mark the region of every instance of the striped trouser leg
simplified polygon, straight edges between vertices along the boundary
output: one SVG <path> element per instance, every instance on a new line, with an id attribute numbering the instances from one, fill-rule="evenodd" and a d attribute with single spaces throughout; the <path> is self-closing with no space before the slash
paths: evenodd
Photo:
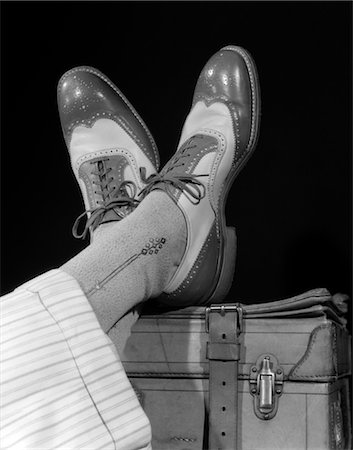
<path id="1" fill-rule="evenodd" d="M 109 449 L 149 449 L 151 437 L 150 425 L 127 378 L 119 357 L 110 339 L 102 330 L 90 305 L 76 281 L 61 270 L 53 270 L 27 283 L 0 299 L 1 313 L 1 418 L 1 449 Z"/>

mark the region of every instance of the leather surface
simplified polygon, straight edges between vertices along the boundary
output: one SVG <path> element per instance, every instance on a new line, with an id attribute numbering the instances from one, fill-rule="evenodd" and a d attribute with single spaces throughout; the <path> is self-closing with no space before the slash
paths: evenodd
<path id="1" fill-rule="evenodd" d="M 143 393 L 144 403 L 144 409 L 151 423 L 152 429 L 152 450 L 198 450 L 205 449 L 204 443 L 205 439 L 204 434 L 204 430 L 206 415 L 204 396 L 204 388 L 199 380 L 192 381 L 188 383 L 183 380 L 159 379 L 150 379 L 136 378 L 131 380 L 134 386 L 137 386 L 139 391 Z"/>
<path id="2" fill-rule="evenodd" d="M 347 372 L 347 368 L 351 366 L 350 355 L 351 357 L 351 340 L 346 331 L 341 327 L 337 326 L 333 323 L 328 323 L 316 327 L 312 332 L 305 353 L 295 366 L 294 366 L 287 377 L 291 380 L 314 380 L 328 378 L 337 378 L 343 373 Z"/>
<path id="3" fill-rule="evenodd" d="M 72 133 L 75 127 L 81 124 L 91 127 L 94 122 L 102 118 L 109 118 L 116 121 L 126 130 L 141 148 L 145 151 L 153 165 L 158 169 L 159 165 L 159 158 L 156 145 L 151 135 L 143 121 L 125 97 L 111 81 L 103 74 L 96 69 L 83 66 L 71 70 L 64 74 L 58 84 L 58 100 L 59 112 L 64 135 L 68 147 L 70 144 Z"/>
<path id="4" fill-rule="evenodd" d="M 196 204 L 190 200 L 189 196 L 183 193 L 178 199 L 178 205 L 184 215 L 187 227 L 187 244 L 184 256 L 175 274 L 165 289 L 165 293 L 170 295 L 170 303 L 183 305 L 202 304 L 204 297 L 214 290 L 215 279 L 219 276 L 217 272 L 217 262 L 220 257 L 223 244 L 219 229 L 219 219 L 213 204 L 214 194 L 213 189 L 214 179 L 217 175 L 222 179 L 222 175 L 219 170 L 219 163 L 224 156 L 225 144 L 218 132 L 210 135 L 196 135 L 187 141 L 187 152 L 191 156 L 184 161 L 187 167 L 184 173 L 195 175 L 207 175 L 197 178 L 203 185 L 200 189 L 205 193 L 204 197 Z M 183 168 L 175 168 L 171 173 L 177 172 Z M 213 255 L 213 261 L 208 257 L 207 252 Z M 205 261 L 211 262 L 210 266 L 206 267 Z M 183 145 L 179 152 L 183 152 Z M 200 282 L 194 281 L 197 277 Z"/>
<path id="5" fill-rule="evenodd" d="M 317 381 L 332 381 L 350 372 L 350 338 L 345 327 L 339 322 L 331 320 L 324 309 L 319 309 L 312 316 L 303 314 L 303 318 L 289 317 L 249 318 L 244 314 L 241 354 L 239 372 L 240 378 L 248 378 L 251 365 L 255 363 L 259 355 L 268 352 L 275 355 L 283 368 L 286 379 L 311 379 Z M 132 334 L 122 355 L 128 373 L 154 373 L 160 376 L 191 376 L 208 377 L 209 369 L 206 355 L 208 336 L 205 330 L 205 308 L 193 307 L 164 313 L 143 315 L 132 329 Z M 320 292 L 325 294 L 321 297 L 327 300 L 325 293 L 329 291 L 317 289 L 297 296 L 298 304 L 315 302 Z"/>
<path id="6" fill-rule="evenodd" d="M 351 427 L 349 406 L 348 378 L 332 383 L 295 382 L 286 382 L 284 391 L 280 400 L 278 412 L 275 418 L 269 421 L 259 420 L 254 414 L 252 401 L 247 382 L 239 381 L 238 387 L 239 403 L 239 411 L 238 450 L 334 450 L 351 448 Z M 131 379 L 145 395 L 145 409 L 151 422 L 153 432 L 152 445 L 153 450 L 214 450 L 202 437 L 208 431 L 204 426 L 205 409 L 208 413 L 208 380 L 192 379 L 166 379 L 145 377 Z M 235 450 L 232 446 L 227 450 Z"/>
<path id="7" fill-rule="evenodd" d="M 214 208 L 219 207 L 218 203 L 226 187 L 225 182 L 235 170 L 235 166 L 240 166 L 242 159 L 235 161 L 236 155 L 239 150 L 239 146 L 237 126 L 234 128 L 231 115 L 226 105 L 218 102 L 214 103 L 208 107 L 202 102 L 198 102 L 191 110 L 185 122 L 180 140 L 179 152 L 187 141 L 194 136 L 201 135 L 213 137 L 218 142 L 218 150 L 222 156 L 214 167 L 218 170 L 213 172 L 210 178 L 210 184 L 212 188 L 210 199 L 213 203 Z"/>
<path id="8" fill-rule="evenodd" d="M 346 325 L 347 319 L 338 314 L 332 307 L 324 305 L 315 305 L 305 308 L 293 310 L 274 311 L 259 313 L 253 313 L 248 315 L 248 317 L 253 319 L 260 318 L 258 319 L 275 318 L 299 319 L 302 318 L 317 317 L 321 315 L 324 316 L 324 314 L 327 318 L 343 325 Z"/>
<path id="9" fill-rule="evenodd" d="M 210 313 L 209 320 L 209 341 L 208 346 L 209 372 L 209 448 L 214 449 L 230 449 L 237 450 L 238 424 L 238 365 L 240 357 L 239 346 L 239 341 L 235 325 L 237 322 L 237 313 L 233 311 L 226 314 Z"/>
<path id="10" fill-rule="evenodd" d="M 217 235 L 216 223 L 214 222 L 212 227 L 194 263 L 191 267 L 189 272 L 177 289 L 167 295 L 159 297 L 159 302 L 164 303 L 171 304 L 175 303 L 181 306 L 183 305 L 188 305 L 193 302 L 201 303 L 205 297 L 205 292 L 209 292 L 213 287 L 217 273 L 217 267 L 219 263 L 220 250 L 219 246 L 221 245 Z"/>
<path id="11" fill-rule="evenodd" d="M 101 163 L 105 171 L 109 171 L 103 178 L 109 178 L 109 183 L 103 192 L 105 200 L 111 200 L 116 193 L 116 191 L 119 187 L 119 180 L 124 179 L 124 171 L 129 162 L 123 156 L 118 154 L 109 156 L 103 159 L 100 157 L 93 158 L 89 161 L 85 161 L 79 166 L 78 175 L 83 181 L 85 184 L 88 200 L 88 209 L 92 209 L 101 205 L 102 195 L 97 195 L 96 190 L 96 186 L 99 186 L 100 179 L 99 175 L 93 175 L 96 164 Z M 116 174 L 116 176 L 112 176 L 112 172 Z"/>
<path id="12" fill-rule="evenodd" d="M 316 450 L 351 449 L 351 434 L 348 377 L 350 370 L 350 338 L 345 327 L 340 323 L 326 318 L 330 308 L 335 302 L 326 289 L 316 289 L 289 299 L 252 306 L 262 312 L 263 317 L 244 316 L 238 377 L 234 360 L 238 357 L 233 341 L 235 319 L 230 312 L 224 325 L 221 314 L 214 314 L 220 323 L 209 322 L 212 337 L 209 349 L 210 363 L 206 359 L 207 342 L 210 336 L 205 333 L 204 308 L 194 307 L 158 314 L 143 315 L 132 330 L 132 334 L 122 355 L 124 367 L 142 392 L 148 393 L 148 400 L 145 406 L 154 429 L 153 448 L 157 450 L 180 449 L 235 449 L 234 444 L 222 440 L 230 435 L 234 440 L 234 415 L 228 413 L 235 399 L 234 380 L 238 378 L 238 414 L 237 450 L 264 449 L 299 449 Z M 264 353 L 275 354 L 284 370 L 284 385 L 276 416 L 270 420 L 259 420 L 254 413 L 252 396 L 249 391 L 249 373 L 258 356 Z M 203 432 L 205 437 L 209 431 L 200 424 L 199 416 L 203 417 L 205 408 L 215 429 L 216 439 L 208 444 L 201 436 Z M 184 434 L 175 428 L 175 421 L 169 419 L 182 413 L 182 424 L 186 424 Z M 300 318 L 295 317 L 296 305 L 303 311 L 310 310 L 309 314 Z M 208 395 L 211 384 L 215 386 L 216 398 L 211 396 L 209 405 Z M 211 364 L 223 366 L 216 368 L 216 375 L 208 369 Z M 275 317 L 276 312 L 294 315 L 291 317 Z M 224 342 L 228 338 L 230 347 L 224 350 Z M 267 319 L 266 314 L 273 314 Z"/>
<path id="13" fill-rule="evenodd" d="M 225 49 L 215 54 L 207 63 L 200 74 L 196 87 L 193 100 L 193 105 L 202 100 L 208 105 L 215 102 L 225 102 L 230 109 L 233 117 L 237 117 L 238 122 L 239 138 L 241 151 L 245 150 L 252 138 L 252 116 L 258 106 L 255 106 L 251 91 L 255 88 L 255 70 L 249 55 L 242 49 L 238 47 L 234 47 L 235 50 L 231 49 Z"/>
<path id="14" fill-rule="evenodd" d="M 248 316 L 258 315 L 277 312 L 286 312 L 302 310 L 311 306 L 326 305 L 335 311 L 339 315 L 343 314 L 347 312 L 347 304 L 344 302 L 348 300 L 348 297 L 341 294 L 335 294 L 333 297 L 328 290 L 324 288 L 317 288 L 287 299 L 277 301 L 248 305 L 244 304 L 243 307 L 244 313 Z"/>
<path id="15" fill-rule="evenodd" d="M 87 215 L 96 214 L 89 224 L 85 226 L 82 235 L 77 234 L 77 221 L 74 226 L 74 235 L 84 237 L 90 224 L 90 233 L 102 223 L 121 219 L 135 208 L 138 195 L 145 185 L 141 179 L 140 168 L 144 168 L 147 177 L 155 173 L 159 165 L 159 157 L 156 145 L 149 131 L 140 116 L 121 92 L 107 77 L 96 69 L 84 66 L 75 68 L 65 73 L 59 81 L 57 95 L 60 118 L 65 140 L 69 150 L 72 168 L 81 189 Z M 126 198 L 127 191 L 119 189 L 120 184 L 127 182 L 135 186 L 123 207 L 116 199 Z M 96 167 L 92 169 L 91 165 L 96 163 Z"/>
<path id="16" fill-rule="evenodd" d="M 250 156 L 255 147 L 259 126 L 260 104 L 258 82 L 255 65 L 248 53 L 239 47 L 234 47 L 227 49 L 222 49 L 211 58 L 201 73 L 195 89 L 193 105 L 184 125 L 176 156 L 180 156 L 184 146 L 189 140 L 200 135 L 214 135 L 218 141 L 218 149 L 213 159 L 208 154 L 202 158 L 194 172 L 208 174 L 205 178 L 198 177 L 206 188 L 206 194 L 197 205 L 191 204 L 183 191 L 178 200 L 178 205 L 184 214 L 188 229 L 188 240 L 185 255 L 170 284 L 166 287 L 163 301 L 180 305 L 207 304 L 212 301 L 222 302 L 227 292 L 225 286 L 230 287 L 232 279 L 235 255 L 225 254 L 226 236 L 225 201 L 229 190 L 235 178 Z M 207 245 L 214 227 L 216 231 L 217 240 L 213 240 L 215 247 Z M 213 265 L 206 267 L 206 261 Z M 204 256 L 209 251 L 210 257 Z M 212 277 L 212 285 L 208 282 Z M 214 258 L 215 251 L 219 254 Z"/>
<path id="17" fill-rule="evenodd" d="M 203 134 L 196 134 L 187 140 L 180 148 L 178 152 L 163 168 L 160 173 L 162 175 L 169 172 L 175 176 L 181 176 L 195 174 L 193 175 L 208 173 L 210 169 L 210 164 L 199 166 L 200 161 L 207 155 L 212 154 L 216 155 L 218 148 L 218 142 L 217 138 L 211 135 L 210 136 Z M 172 186 L 169 186 L 174 201 L 178 202 L 183 191 Z M 178 154 L 185 154 L 189 155 L 176 164 L 173 162 L 178 158 Z M 166 191 L 166 186 L 159 184 L 155 186 Z"/>

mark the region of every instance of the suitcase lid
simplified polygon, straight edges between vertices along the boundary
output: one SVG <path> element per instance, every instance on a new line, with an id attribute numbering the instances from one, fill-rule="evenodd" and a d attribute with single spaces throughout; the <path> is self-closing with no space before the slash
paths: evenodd
<path id="1" fill-rule="evenodd" d="M 240 378 L 248 378 L 252 366 L 261 353 L 270 353 L 276 355 L 287 379 L 319 382 L 334 380 L 350 371 L 349 354 L 350 341 L 345 325 L 343 314 L 347 307 L 347 296 L 340 294 L 333 296 L 325 289 L 314 289 L 298 296 L 283 300 L 253 305 L 242 305 L 244 314 L 239 374 Z M 120 354 L 126 370 L 130 376 L 175 377 L 208 377 L 208 362 L 206 355 L 208 336 L 205 325 L 205 307 L 190 307 L 184 309 L 165 312 L 150 310 L 142 315 L 133 328 L 126 347 L 122 349 Z M 121 342 L 117 327 L 109 334 L 115 344 Z M 224 303 L 226 309 L 233 305 Z M 222 305 L 217 305 L 220 310 Z"/>
<path id="2" fill-rule="evenodd" d="M 346 302 L 350 299 L 347 295 L 339 293 L 332 296 L 328 290 L 324 288 L 317 288 L 296 296 L 286 299 L 276 301 L 251 304 L 247 304 L 240 302 L 236 303 L 242 307 L 244 319 L 261 318 L 294 318 L 317 317 L 325 315 L 327 318 L 346 326 L 347 320 L 342 316 L 349 310 Z M 149 305 L 144 310 L 142 314 L 146 316 L 157 317 L 163 316 L 175 319 L 182 319 L 189 317 L 203 319 L 205 312 L 205 307 L 189 307 L 179 310 L 168 311 L 164 309 L 159 309 L 154 306 Z M 225 307 L 234 305 L 234 302 L 224 302 Z"/>
<path id="3" fill-rule="evenodd" d="M 322 311 L 322 307 L 327 312 L 331 309 L 334 316 L 341 316 L 347 312 L 348 308 L 346 302 L 349 296 L 339 293 L 332 296 L 328 290 L 324 288 L 319 288 L 317 289 L 311 290 L 297 296 L 277 301 L 248 305 L 242 304 L 244 314 L 248 316 L 256 315 L 257 316 L 263 314 L 267 316 L 272 313 L 278 315 L 280 312 L 282 317 L 286 313 L 289 315 L 303 315 L 306 309 L 310 317 L 314 315 L 316 310 L 319 316 Z"/>

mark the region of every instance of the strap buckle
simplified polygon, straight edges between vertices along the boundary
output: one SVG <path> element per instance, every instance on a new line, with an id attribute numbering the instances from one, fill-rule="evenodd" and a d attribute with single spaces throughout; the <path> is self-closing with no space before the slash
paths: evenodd
<path id="1" fill-rule="evenodd" d="M 218 312 L 223 316 L 228 312 L 236 312 L 236 321 L 235 326 L 237 337 L 243 330 L 243 309 L 241 303 L 235 303 L 237 304 L 232 304 L 212 305 L 206 308 L 205 315 L 205 327 L 206 333 L 209 333 L 209 322 L 210 314 L 214 312 Z"/>

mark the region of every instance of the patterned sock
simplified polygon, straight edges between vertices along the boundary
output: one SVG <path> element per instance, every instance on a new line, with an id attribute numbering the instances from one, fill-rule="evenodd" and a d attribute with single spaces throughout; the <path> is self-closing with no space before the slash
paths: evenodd
<path id="1" fill-rule="evenodd" d="M 185 251 L 186 239 L 186 224 L 183 214 L 165 192 L 154 191 L 144 199 L 135 211 L 121 221 L 105 227 L 101 227 L 94 235 L 94 240 L 89 246 L 60 268 L 76 279 L 90 302 L 104 331 L 108 331 L 126 312 L 141 302 L 148 299 L 159 295 L 177 268 Z"/>

